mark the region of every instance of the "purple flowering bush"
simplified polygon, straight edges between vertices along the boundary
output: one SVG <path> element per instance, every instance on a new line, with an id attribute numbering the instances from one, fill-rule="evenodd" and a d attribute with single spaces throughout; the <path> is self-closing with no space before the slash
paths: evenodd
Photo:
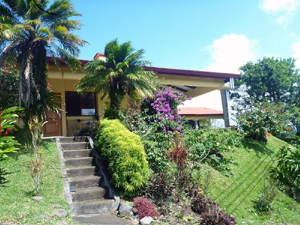
<path id="1" fill-rule="evenodd" d="M 181 92 L 176 90 L 172 90 L 169 88 L 163 87 L 158 91 L 154 94 L 154 98 L 147 98 L 142 102 L 141 109 L 142 111 L 146 111 L 148 115 L 157 115 L 159 119 L 155 122 L 165 121 L 169 121 L 162 128 L 162 132 L 166 133 L 170 131 L 172 132 L 177 131 L 182 133 L 183 129 L 181 117 L 178 114 L 177 106 L 183 103 L 188 98 Z"/>
<path id="2" fill-rule="evenodd" d="M 170 148 L 170 144 L 175 132 L 179 132 L 182 135 L 187 126 L 182 118 L 178 115 L 177 106 L 187 99 L 183 93 L 167 88 L 162 88 L 158 91 L 157 91 L 152 99 L 148 98 L 144 99 L 140 108 L 135 108 L 124 111 L 120 116 L 123 124 L 131 131 L 139 135 L 143 143 L 147 159 L 152 170 L 157 173 L 165 170 L 166 166 L 169 164 L 164 151 Z"/>

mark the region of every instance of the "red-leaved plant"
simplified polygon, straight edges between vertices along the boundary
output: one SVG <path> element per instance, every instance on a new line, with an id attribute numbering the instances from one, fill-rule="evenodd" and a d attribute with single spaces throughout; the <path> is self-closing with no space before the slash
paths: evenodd
<path id="1" fill-rule="evenodd" d="M 189 150 L 184 143 L 178 136 L 178 132 L 175 132 L 175 137 L 173 141 L 173 147 L 169 149 L 169 150 L 165 152 L 168 159 L 176 165 L 176 170 L 174 175 L 175 183 L 174 181 L 175 187 L 175 200 L 179 202 L 184 194 L 184 193 L 186 186 L 191 183 L 192 179 L 191 174 L 191 168 L 189 168 L 188 158 L 189 154 Z"/>
<path id="2" fill-rule="evenodd" d="M 159 214 L 155 208 L 155 207 L 152 203 L 152 201 L 144 197 L 137 197 L 135 198 L 134 199 L 135 208 L 137 212 L 137 213 L 140 217 L 140 219 L 144 218 L 145 216 L 149 216 L 155 218 L 159 217 L 160 214 Z"/>

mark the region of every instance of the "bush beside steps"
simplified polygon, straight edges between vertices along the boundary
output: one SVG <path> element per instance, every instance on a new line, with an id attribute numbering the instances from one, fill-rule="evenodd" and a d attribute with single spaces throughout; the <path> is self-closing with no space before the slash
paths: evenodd
<path id="1" fill-rule="evenodd" d="M 149 173 L 149 169 L 144 148 L 140 140 L 139 136 L 131 132 L 118 120 L 109 120 L 105 119 L 101 120 L 97 135 L 95 139 L 95 144 L 99 152 L 102 159 L 103 159 L 109 162 L 108 169 L 112 177 L 111 182 L 117 188 L 120 195 L 129 197 L 134 196 L 136 191 L 140 188 L 144 186 L 148 179 Z"/>

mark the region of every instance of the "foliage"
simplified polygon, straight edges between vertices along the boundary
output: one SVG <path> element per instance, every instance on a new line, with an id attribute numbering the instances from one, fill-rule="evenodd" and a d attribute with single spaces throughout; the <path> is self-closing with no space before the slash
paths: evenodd
<path id="1" fill-rule="evenodd" d="M 162 150 L 169 149 L 170 145 L 170 140 L 173 136 L 172 132 L 165 133 L 160 131 L 171 122 L 167 120 L 158 121 L 158 115 L 150 115 L 152 116 L 147 115 L 147 111 L 134 110 L 130 110 L 120 114 L 120 118 L 125 126 L 131 131 L 139 135 L 144 146 L 146 154 L 147 160 L 151 169 L 157 173 L 164 171 L 164 170 L 168 164 L 168 159 L 167 161 L 166 156 Z"/>
<path id="2" fill-rule="evenodd" d="M 96 139 L 95 144 L 100 153 L 101 157 L 109 162 L 108 168 L 112 178 L 111 182 L 119 189 L 121 194 L 125 196 L 133 196 L 138 189 L 144 186 L 147 181 L 149 174 L 148 164 L 143 146 L 138 135 L 131 132 L 117 120 L 108 120 L 106 119 L 101 121 Z"/>
<path id="3" fill-rule="evenodd" d="M 155 218 L 159 217 L 159 214 L 155 208 L 155 207 L 150 200 L 144 197 L 138 197 L 134 198 L 134 203 L 135 207 L 134 208 L 136 209 L 137 213 L 140 217 L 140 219 L 144 218 L 145 216 L 149 216 L 153 218 Z"/>
<path id="4" fill-rule="evenodd" d="M 44 159 L 42 157 L 43 154 L 40 152 L 37 157 L 32 158 L 29 162 L 27 166 L 27 167 L 34 182 L 35 188 L 38 196 L 40 194 L 39 190 L 40 184 L 40 177 L 42 170 L 44 166 Z"/>
<path id="5" fill-rule="evenodd" d="M 201 215 L 200 222 L 201 225 L 207 225 L 205 224 L 214 225 L 224 225 L 237 224 L 234 217 L 227 213 L 223 211 L 222 210 L 219 206 L 219 204 L 215 202 L 212 198 L 208 197 L 207 197 L 202 193 L 198 193 L 192 201 L 191 204 L 191 209 L 195 212 Z"/>
<path id="6" fill-rule="evenodd" d="M 32 137 L 32 144 L 34 152 L 35 157 L 29 161 L 28 166 L 27 166 L 33 180 L 37 194 L 38 196 L 39 194 L 39 187 L 41 171 L 42 171 L 44 165 L 44 161 L 42 157 L 43 153 L 39 152 L 38 153 L 38 148 L 42 140 L 42 129 L 43 125 L 47 122 L 39 121 L 39 120 L 37 116 L 33 116 L 29 122 L 28 123 L 29 129 L 31 133 Z"/>
<path id="7" fill-rule="evenodd" d="M 186 133 L 185 143 L 190 150 L 189 160 L 191 160 L 195 167 L 199 167 L 201 161 L 206 162 L 212 166 L 216 169 L 225 173 L 230 170 L 230 164 L 235 163 L 227 154 L 227 152 L 233 151 L 233 147 L 237 147 L 241 146 L 242 140 L 242 136 L 239 131 L 228 129 L 215 129 L 213 130 L 206 126 L 206 124 L 200 124 L 200 128 L 197 130 L 191 130 Z"/>
<path id="8" fill-rule="evenodd" d="M 131 45 L 131 42 L 126 42 L 119 45 L 117 38 L 107 44 L 104 51 L 105 56 L 105 60 L 92 60 L 85 66 L 84 71 L 88 74 L 84 76 L 75 87 L 78 91 L 83 92 L 89 89 L 94 89 L 94 93 L 101 94 L 101 100 L 109 98 L 109 102 L 106 102 L 106 107 L 104 117 L 107 118 L 114 119 L 118 118 L 118 113 L 120 110 L 121 103 L 127 94 L 133 101 L 140 101 L 141 98 L 148 96 L 153 96 L 153 92 L 156 88 L 153 82 L 154 78 L 153 72 L 145 71 L 142 66 L 149 65 L 148 61 L 143 60 L 144 49 L 142 49 L 135 51 Z"/>
<path id="9" fill-rule="evenodd" d="M 119 116 L 123 123 L 130 131 L 134 132 L 140 136 L 146 152 L 147 159 L 152 170 L 156 173 L 164 171 L 169 163 L 163 151 L 170 148 L 170 143 L 175 134 L 173 133 L 180 131 L 181 135 L 186 129 L 186 125 L 184 119 L 179 117 L 177 111 L 177 106 L 182 103 L 182 101 L 186 99 L 182 94 L 175 90 L 163 88 L 156 92 L 155 95 L 159 100 L 155 102 L 155 100 L 147 97 L 142 103 L 141 109 L 136 107 L 122 112 Z M 155 108 L 159 110 L 157 112 Z"/>
<path id="10" fill-rule="evenodd" d="M 231 215 L 221 210 L 211 210 L 211 211 L 201 214 L 200 225 L 226 225 L 237 224 L 235 218 Z"/>
<path id="11" fill-rule="evenodd" d="M 175 133 L 175 137 L 172 141 L 172 145 L 170 149 L 164 152 L 169 160 L 175 164 L 176 168 L 172 174 L 174 178 L 175 195 L 175 199 L 176 201 L 180 201 L 184 193 L 186 186 L 190 184 L 192 181 L 192 173 L 193 169 L 191 164 L 188 162 L 189 150 L 184 143 L 183 140 L 178 137 L 178 133 Z"/>
<path id="12" fill-rule="evenodd" d="M 187 98 L 182 92 L 165 87 L 163 87 L 155 93 L 153 98 L 145 98 L 141 105 L 141 110 L 146 111 L 148 115 L 157 115 L 159 119 L 154 122 L 161 121 L 171 121 L 168 123 L 164 126 L 162 132 L 166 133 L 170 131 L 172 132 L 179 131 L 179 132 L 183 130 L 183 126 L 181 125 L 182 121 L 179 115 L 178 116 L 178 111 L 177 107 L 184 102 Z M 146 121 L 149 122 L 151 121 Z"/>
<path id="13" fill-rule="evenodd" d="M 272 104 L 277 104 L 284 103 L 279 107 L 282 107 L 282 112 L 286 112 L 287 118 L 297 130 L 297 135 L 300 135 L 300 126 L 299 113 L 300 87 L 299 71 L 295 66 L 295 59 L 282 59 L 266 58 L 266 57 L 256 63 L 249 62 L 240 68 L 242 75 L 240 78 L 235 80 L 236 91 L 231 94 L 231 98 L 236 100 L 237 105 L 245 107 L 264 102 L 268 102 Z"/>
<path id="14" fill-rule="evenodd" d="M 289 194 L 291 195 L 295 195 L 296 199 L 300 201 L 300 175 L 299 177 L 300 171 L 300 148 L 293 148 L 285 146 L 284 146 L 280 148 L 280 151 L 278 155 L 278 160 L 277 165 L 271 168 L 270 173 L 273 179 L 277 180 L 281 186 L 282 185 L 287 186 L 289 189 Z"/>
<path id="15" fill-rule="evenodd" d="M 169 174 L 165 172 L 166 173 L 153 173 L 151 174 L 149 179 L 144 188 L 141 192 L 141 194 L 148 198 L 152 199 L 152 200 L 156 205 L 160 207 L 160 212 L 164 213 L 168 213 L 168 209 L 165 207 L 172 199 L 172 195 L 174 188 L 174 183 Z"/>
<path id="16" fill-rule="evenodd" d="M 78 21 L 69 19 L 74 16 L 81 16 L 75 10 L 70 0 L 60 0 L 54 1 L 48 8 L 49 0 L 30 0 L 26 1 L 20 0 L 13 1 L 9 0 L 4 0 L 0 3 L 1 9 L 0 46 L 1 50 L 0 59 L 0 65 L 6 65 L 13 64 L 17 62 L 20 66 L 19 87 L 19 105 L 24 107 L 32 113 L 27 119 L 34 115 L 41 117 L 46 107 L 49 96 L 47 89 L 47 56 L 51 56 L 60 70 L 62 69 L 58 56 L 68 65 L 73 69 L 77 71 L 81 69 L 80 61 L 76 59 L 79 53 L 79 49 L 85 42 L 71 32 L 80 29 L 81 25 Z M 46 9 L 42 11 L 39 7 Z"/>
<path id="17" fill-rule="evenodd" d="M 94 115 L 93 117 L 92 115 L 92 120 L 87 122 L 85 125 L 86 125 L 86 127 L 80 130 L 76 133 L 76 136 L 89 136 L 94 140 L 97 134 L 98 129 L 99 125 L 99 115 Z"/>
<path id="18" fill-rule="evenodd" d="M 295 66 L 295 59 L 277 59 L 266 57 L 256 63 L 250 62 L 240 68 L 242 75 L 240 78 L 235 80 L 235 86 L 238 87 L 245 86 L 244 90 L 247 94 L 249 100 L 254 100 L 254 102 L 264 102 L 262 101 L 276 102 L 280 101 L 285 102 L 291 102 L 297 87 L 294 85 L 298 80 L 298 70 Z M 239 99 L 242 98 L 241 92 L 236 92 L 233 96 Z"/>
<path id="19" fill-rule="evenodd" d="M 19 116 L 13 112 L 18 111 L 20 111 L 24 109 L 20 107 L 12 107 L 2 110 L 4 111 L 0 111 L 0 161 L 7 158 L 8 157 L 7 153 L 15 152 L 19 149 L 15 146 L 19 145 L 17 141 L 15 140 L 13 136 L 8 136 L 8 135 L 10 131 L 14 126 L 16 121 L 17 120 L 13 119 L 18 117 Z"/>
<path id="20" fill-rule="evenodd" d="M 251 138 L 258 141 L 267 142 L 266 136 L 267 132 L 273 134 L 279 134 L 286 127 L 288 122 L 287 119 L 287 115 L 283 111 L 283 106 L 277 104 L 273 104 L 266 102 L 260 103 L 255 104 L 250 108 L 243 108 L 238 110 L 236 117 L 238 125 L 246 135 L 246 137 Z"/>
<path id="21" fill-rule="evenodd" d="M 31 133 L 32 137 L 32 144 L 34 152 L 37 158 L 38 149 L 38 145 L 41 143 L 42 139 L 42 127 L 48 122 L 39 121 L 38 117 L 34 115 L 28 123 L 29 129 Z"/>
<path id="22" fill-rule="evenodd" d="M 18 105 L 18 87 L 19 77 L 18 72 L 15 68 L 11 67 L 0 67 L 0 108 L 3 108 L 1 109 L 12 107 Z"/>
<path id="23" fill-rule="evenodd" d="M 273 204 L 275 197 L 276 199 L 277 192 L 276 181 L 272 179 L 270 181 L 266 181 L 266 179 L 265 178 L 264 185 L 261 192 L 258 196 L 258 199 L 254 201 L 254 207 L 259 214 L 267 213 L 273 210 Z"/>

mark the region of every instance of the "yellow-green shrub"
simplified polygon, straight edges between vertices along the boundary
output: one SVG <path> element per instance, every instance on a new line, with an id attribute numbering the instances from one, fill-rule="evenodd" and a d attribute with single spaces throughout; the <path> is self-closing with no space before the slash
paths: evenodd
<path id="1" fill-rule="evenodd" d="M 149 169 L 148 164 L 143 146 L 138 135 L 131 132 L 118 120 L 108 120 L 106 119 L 101 121 L 96 138 L 95 143 L 102 159 L 107 160 L 109 164 L 108 169 L 112 177 L 111 181 L 119 191 L 120 194 L 126 196 L 133 196 L 135 192 L 147 182 L 149 174 Z"/>

